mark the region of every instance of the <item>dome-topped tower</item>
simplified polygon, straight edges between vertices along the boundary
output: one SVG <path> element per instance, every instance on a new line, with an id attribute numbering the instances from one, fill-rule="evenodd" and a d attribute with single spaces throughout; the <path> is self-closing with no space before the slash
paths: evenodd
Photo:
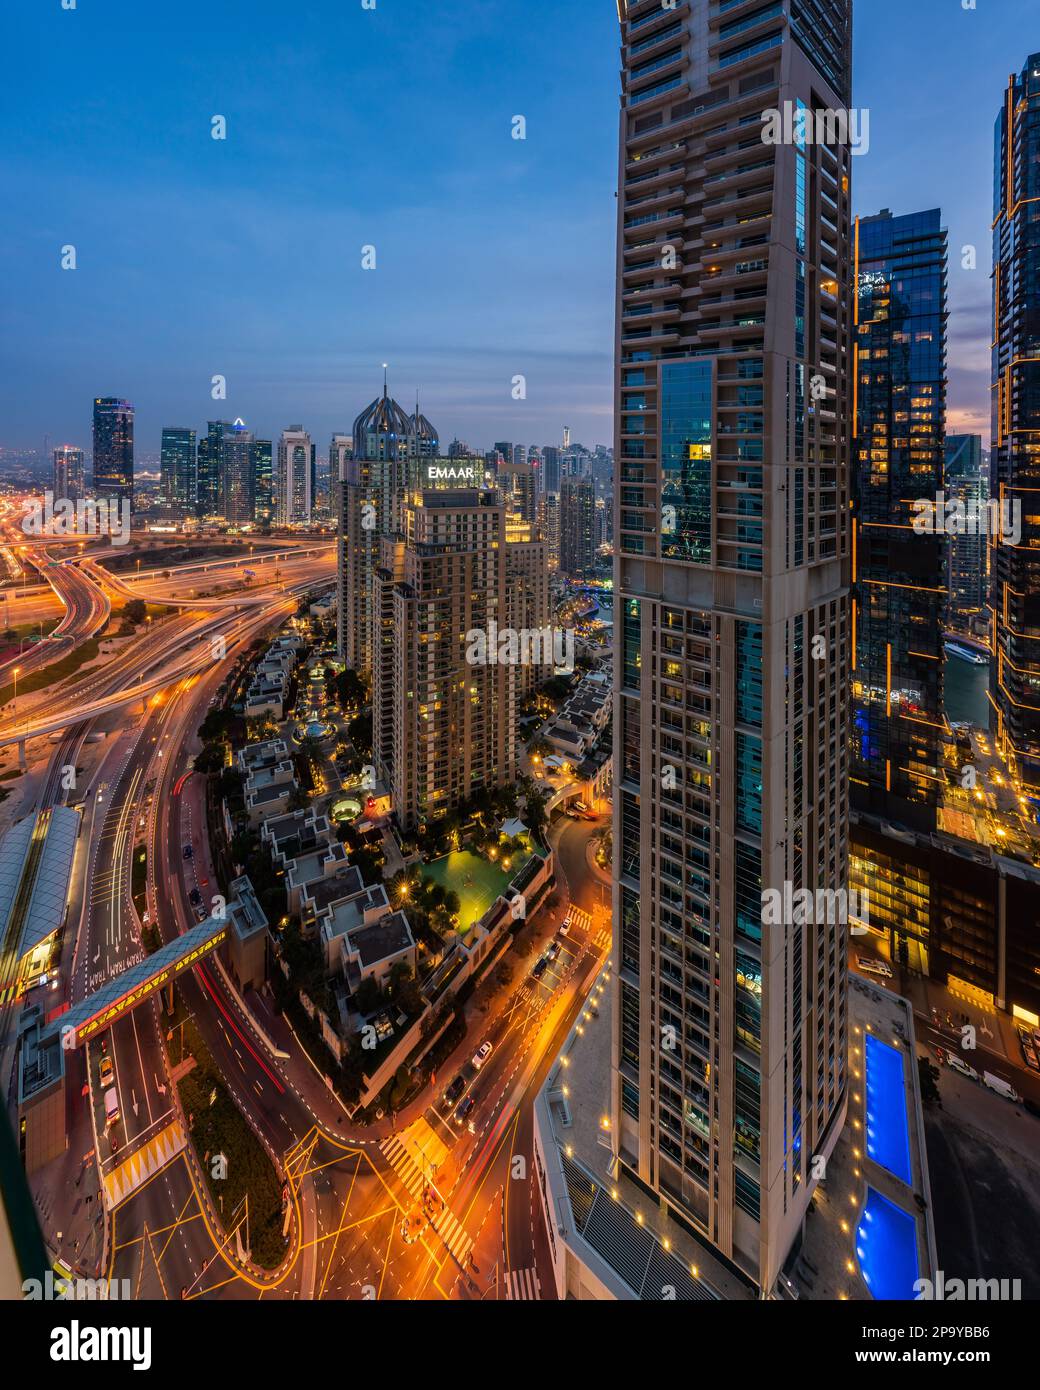
<path id="1" fill-rule="evenodd" d="M 408 427 L 410 443 L 409 449 L 416 457 L 429 458 L 437 457 L 439 453 L 439 435 L 426 416 L 420 412 L 417 395 L 415 413 L 409 418 Z"/>
<path id="2" fill-rule="evenodd" d="M 370 459 L 374 460 L 398 458 L 405 454 L 411 430 L 411 419 L 388 393 L 384 367 L 384 383 L 382 396 L 375 399 L 356 419 L 353 426 L 354 458 L 360 460 Z"/>

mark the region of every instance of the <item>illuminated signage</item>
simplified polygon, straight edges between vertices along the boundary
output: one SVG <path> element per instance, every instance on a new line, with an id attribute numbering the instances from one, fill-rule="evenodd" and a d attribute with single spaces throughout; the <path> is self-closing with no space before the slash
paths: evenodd
<path id="1" fill-rule="evenodd" d="M 183 958 L 149 978 L 76 1028 L 74 1041 L 65 1040 L 66 1047 L 78 1046 L 137 1006 L 157 990 L 162 988 L 213 950 L 227 938 L 227 928 L 225 927 L 212 937 Z"/>
<path id="2" fill-rule="evenodd" d="M 474 464 L 428 464 L 425 469 L 426 477 L 429 483 L 447 482 L 473 486 L 479 485 L 481 480 L 478 474 L 478 467 Z"/>

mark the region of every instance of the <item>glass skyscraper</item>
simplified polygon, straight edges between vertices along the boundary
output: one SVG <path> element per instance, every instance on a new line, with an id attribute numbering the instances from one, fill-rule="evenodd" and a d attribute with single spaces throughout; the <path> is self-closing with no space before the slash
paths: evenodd
<path id="1" fill-rule="evenodd" d="M 842 1127 L 846 1102 L 846 924 L 762 923 L 764 890 L 843 890 L 847 868 L 847 717 L 850 556 L 847 525 L 852 334 L 849 145 L 818 134 L 814 110 L 847 111 L 850 100 L 850 0 L 781 0 L 756 7 L 696 0 L 668 9 L 655 0 L 621 2 L 623 60 L 616 322 L 614 833 L 615 1000 L 611 1138 L 618 1169 L 768 1293 L 798 1235 L 817 1181 L 813 1158 L 829 1154 Z M 798 112 L 791 139 L 766 140 L 764 112 Z"/>
<path id="2" fill-rule="evenodd" d="M 1021 534 L 1014 545 L 998 537 L 989 537 L 994 660 L 991 664 L 991 693 L 997 742 L 1031 795 L 1040 795 L 1040 512 L 1034 500 L 1040 485 L 1040 51 L 1030 56 L 1019 74 L 1010 77 L 995 128 L 993 261 L 994 305 L 992 361 L 991 496 L 1001 506 L 1020 511 Z"/>
<path id="3" fill-rule="evenodd" d="M 93 409 L 93 487 L 97 497 L 118 500 L 126 499 L 132 503 L 134 466 L 134 408 L 132 404 L 119 398 L 95 398 Z"/>
<path id="4" fill-rule="evenodd" d="M 195 514 L 197 501 L 196 448 L 196 430 L 180 427 L 166 427 L 162 430 L 160 458 L 161 492 L 164 504 L 179 517 Z"/>
<path id="5" fill-rule="evenodd" d="M 852 805 L 911 828 L 933 829 L 942 787 L 944 621 L 947 601 L 945 511 L 937 496 L 943 488 L 945 450 L 947 278 L 947 238 L 939 209 L 899 216 L 887 212 L 855 222 L 857 299 L 854 369 L 856 373 L 853 488 L 854 625 L 853 716 L 850 766 Z M 914 502 L 928 503 L 931 512 L 915 511 Z"/>

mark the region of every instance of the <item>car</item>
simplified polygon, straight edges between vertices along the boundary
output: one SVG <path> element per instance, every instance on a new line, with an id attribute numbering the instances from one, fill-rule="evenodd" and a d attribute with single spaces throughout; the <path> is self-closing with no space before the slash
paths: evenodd
<path id="1" fill-rule="evenodd" d="M 193 858 L 193 848 L 189 843 L 183 846 L 183 858 L 186 860 Z"/>
<path id="2" fill-rule="evenodd" d="M 117 1093 L 113 1087 L 104 1092 L 105 1124 L 106 1130 L 110 1129 L 120 1118 L 120 1113 Z"/>
<path id="3" fill-rule="evenodd" d="M 201 902 L 201 893 L 198 887 L 194 887 L 189 894 L 189 899 L 193 905 L 199 905 Z"/>
<path id="4" fill-rule="evenodd" d="M 864 973 L 873 974 L 888 979 L 893 978 L 893 971 L 887 962 L 863 956 L 857 955 L 856 960 L 858 970 Z"/>
<path id="5" fill-rule="evenodd" d="M 464 1075 L 459 1073 L 446 1089 L 444 1095 L 444 1099 L 450 1107 L 457 1102 L 465 1089 L 466 1084 Z"/>
<path id="6" fill-rule="evenodd" d="M 484 1041 L 472 1058 L 472 1064 L 475 1070 L 480 1070 L 487 1060 L 493 1049 L 493 1044 L 489 1041 Z"/>
<path id="7" fill-rule="evenodd" d="M 471 1096 L 467 1096 L 459 1105 L 455 1113 L 456 1122 L 461 1125 L 469 1120 L 467 1127 L 471 1132 L 474 1132 L 474 1124 L 470 1117 L 475 1106 L 475 1099 Z"/>
<path id="8" fill-rule="evenodd" d="M 559 936 L 564 937 L 568 935 L 572 926 L 572 918 L 569 914 L 565 919 L 558 931 Z"/>
<path id="9" fill-rule="evenodd" d="M 559 952 L 560 948 L 560 944 L 558 940 L 554 940 L 549 945 L 545 953 L 545 959 L 548 961 L 554 961 Z"/>
<path id="10" fill-rule="evenodd" d="M 975 1069 L 961 1059 L 957 1053 L 952 1051 L 947 1051 L 947 1065 L 952 1069 L 964 1076 L 976 1081 L 980 1079 L 979 1074 Z"/>
<path id="11" fill-rule="evenodd" d="M 1031 1034 L 1026 1028 L 1019 1028 L 1020 1045 L 1024 1061 L 1031 1070 L 1040 1071 L 1040 1060 Z"/>
<path id="12" fill-rule="evenodd" d="M 195 916 L 197 921 L 201 923 L 206 920 L 209 915 L 207 909 L 203 906 L 200 905 L 195 908 Z"/>
<path id="13" fill-rule="evenodd" d="M 100 1082 L 103 1088 L 107 1088 L 111 1086 L 114 1080 L 114 1072 L 111 1058 L 107 1055 L 103 1055 L 100 1062 L 99 1069 Z"/>
<path id="14" fill-rule="evenodd" d="M 549 961 L 543 956 L 538 959 L 531 971 L 532 976 L 537 979 L 541 977 L 546 971 Z"/>

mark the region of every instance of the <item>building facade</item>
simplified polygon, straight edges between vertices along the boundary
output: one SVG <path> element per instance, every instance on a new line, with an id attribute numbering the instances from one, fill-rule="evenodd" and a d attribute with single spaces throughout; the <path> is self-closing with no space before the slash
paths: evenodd
<path id="1" fill-rule="evenodd" d="M 448 812 L 478 789 L 511 783 L 517 774 L 513 666 L 491 658 L 495 632 L 507 625 L 506 512 L 496 492 L 459 489 L 411 493 L 403 502 L 400 535 L 384 538 L 375 587 L 375 609 L 380 618 L 373 682 L 373 736 L 378 773 L 389 781 L 393 809 L 402 827 L 409 830 Z M 483 634 L 485 646 L 481 652 L 477 634 Z"/>
<path id="2" fill-rule="evenodd" d="M 561 487 L 559 510 L 559 568 L 569 575 L 580 576 L 588 574 L 594 568 L 598 540 L 597 533 L 595 488 L 592 478 L 564 478 Z"/>
<path id="3" fill-rule="evenodd" d="M 933 827 L 942 791 L 943 682 L 947 547 L 942 493 L 945 455 L 947 285 L 947 238 L 938 209 L 894 217 L 888 211 L 856 222 L 855 243 L 857 290 L 855 354 L 856 400 L 853 484 L 854 514 L 854 706 L 850 769 L 853 803 L 858 809 L 882 811 L 894 823 L 927 830 Z"/>
<path id="4" fill-rule="evenodd" d="M 813 1158 L 832 1151 L 846 1108 L 846 926 L 831 922 L 763 922 L 764 891 L 845 889 L 847 861 L 846 753 L 850 554 L 847 530 L 851 333 L 850 145 L 822 130 L 816 112 L 847 112 L 851 99 L 851 20 L 849 0 L 782 0 L 754 11 L 695 0 L 667 10 L 656 0 L 620 3 L 623 55 L 616 320 L 614 842 L 613 1144 L 621 1170 L 767 1293 L 801 1229 L 816 1180 Z M 769 139 L 764 112 L 794 115 L 790 138 Z M 561 566 L 568 568 L 566 515 L 561 518 Z"/>
<path id="5" fill-rule="evenodd" d="M 967 526 L 948 537 L 946 623 L 949 630 L 967 636 L 984 637 L 988 629 L 988 553 L 982 528 L 978 526 Z M 988 517 L 989 491 L 988 463 L 983 460 L 982 439 L 980 435 L 946 435 L 944 491 L 948 499 L 961 508 L 966 517 Z"/>
<path id="6" fill-rule="evenodd" d="M 294 425 L 283 431 L 279 441 L 274 481 L 274 507 L 276 524 L 283 526 L 310 524 L 314 499 L 315 449 L 308 433 L 299 425 Z"/>
<path id="7" fill-rule="evenodd" d="M 117 398 L 95 398 L 93 410 L 93 488 L 97 497 L 120 501 L 127 500 L 132 506 L 134 466 L 134 406 L 127 401 Z"/>
<path id="8" fill-rule="evenodd" d="M 84 450 L 67 445 L 57 447 L 53 452 L 53 465 L 52 488 L 55 499 L 67 499 L 74 502 L 85 498 Z"/>
<path id="9" fill-rule="evenodd" d="M 1015 545 L 990 535 L 989 548 L 994 659 L 990 669 L 993 721 L 998 745 L 1031 796 L 1040 793 L 1040 511 L 1032 501 L 1040 482 L 1040 219 L 1036 214 L 1040 195 L 1040 52 L 1031 54 L 1021 72 L 1010 77 L 995 127 L 993 260 L 994 306 L 992 362 L 991 493 L 995 502 L 1020 510 L 1021 534 Z"/>
<path id="10" fill-rule="evenodd" d="M 160 455 L 161 495 L 165 506 L 174 515 L 180 517 L 195 515 L 197 491 L 196 431 L 185 427 L 164 427 L 162 431 Z"/>

